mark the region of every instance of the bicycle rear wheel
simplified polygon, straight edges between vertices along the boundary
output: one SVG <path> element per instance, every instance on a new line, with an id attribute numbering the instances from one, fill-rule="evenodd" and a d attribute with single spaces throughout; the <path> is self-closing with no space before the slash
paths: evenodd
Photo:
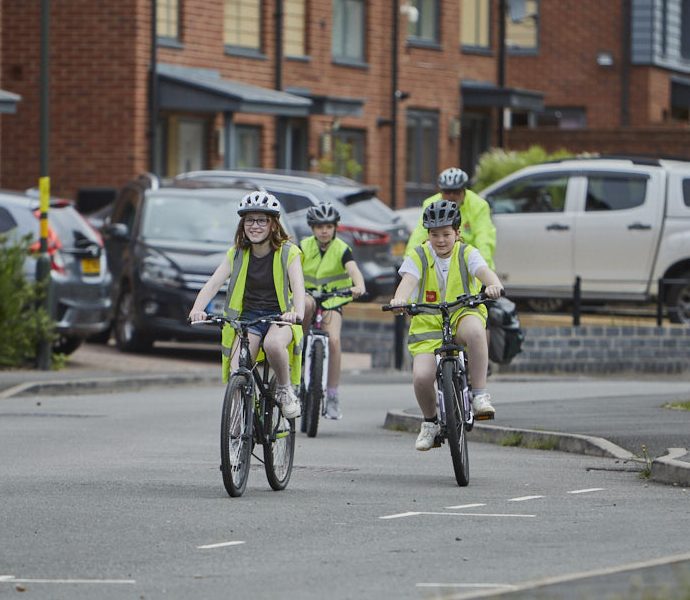
<path id="1" fill-rule="evenodd" d="M 463 487 L 469 484 L 469 460 L 464 413 L 461 407 L 462 400 L 459 395 L 458 388 L 454 380 L 456 376 L 453 363 L 447 360 L 442 367 L 443 391 L 446 419 L 446 433 L 452 459 L 456 480 L 459 486 Z"/>
<path id="2" fill-rule="evenodd" d="M 246 375 L 233 375 L 227 385 L 222 414 L 221 427 L 221 469 L 224 485 L 227 492 L 231 497 L 238 497 L 242 495 L 246 487 L 250 467 L 252 436 L 253 398 L 248 388 Z"/>
<path id="3" fill-rule="evenodd" d="M 276 382 L 273 376 L 269 390 L 269 395 L 265 400 L 267 407 L 264 417 L 264 429 L 265 437 L 263 447 L 264 465 L 269 484 L 273 490 L 283 490 L 287 485 L 291 475 L 294 457 L 295 435 L 295 419 L 288 419 L 283 416 L 279 406 L 274 402 Z"/>
<path id="4" fill-rule="evenodd" d="M 305 431 L 308 437 L 316 437 L 323 403 L 323 389 L 322 382 L 325 353 L 325 349 L 322 340 L 315 340 L 312 348 L 310 382 L 309 388 L 305 392 L 305 413 L 302 418 L 305 424 Z"/>

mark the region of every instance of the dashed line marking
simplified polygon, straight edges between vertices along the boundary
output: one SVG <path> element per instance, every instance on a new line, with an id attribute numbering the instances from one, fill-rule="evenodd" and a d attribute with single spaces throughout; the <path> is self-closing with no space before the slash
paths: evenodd
<path id="1" fill-rule="evenodd" d="M 519 502 L 531 500 L 535 499 L 539 499 L 545 497 L 542 495 L 531 495 L 529 496 L 517 497 L 509 499 L 508 501 L 511 502 Z"/>
<path id="2" fill-rule="evenodd" d="M 511 590 L 516 588 L 516 586 L 509 584 L 487 583 L 417 583 L 416 587 L 436 588 L 436 587 L 459 588 L 468 588 L 491 589 L 506 589 Z"/>
<path id="3" fill-rule="evenodd" d="M 391 515 L 381 516 L 378 518 L 383 519 L 392 519 L 406 517 L 418 515 L 421 513 L 417 512 L 406 512 L 404 513 L 400 513 Z"/>
<path id="4" fill-rule="evenodd" d="M 537 516 L 533 514 L 521 514 L 499 513 L 475 513 L 453 512 L 414 511 L 416 512 L 409 512 L 383 516 L 379 517 L 379 519 L 389 519 L 400 518 L 423 515 L 432 516 L 455 516 L 478 517 L 501 517 L 524 518 L 534 518 Z"/>
<path id="5" fill-rule="evenodd" d="M 586 489 L 574 490 L 566 492 L 569 494 L 581 494 L 594 492 L 599 491 L 604 491 L 605 488 L 588 488 Z"/>
<path id="6" fill-rule="evenodd" d="M 136 580 L 131 580 L 125 579 L 121 580 L 107 579 L 52 579 L 30 578 L 17 578 L 11 575 L 0 576 L 0 583 L 47 583 L 70 584 L 135 584 Z"/>
<path id="7" fill-rule="evenodd" d="M 227 542 L 224 542 L 212 544 L 197 546 L 197 549 L 212 549 L 224 547 L 240 545 L 245 543 L 245 541 L 231 541 Z"/>
<path id="8" fill-rule="evenodd" d="M 462 505 L 450 506 L 445 507 L 446 510 L 455 510 L 471 508 L 480 507 L 486 506 L 486 503 L 474 503 L 472 504 L 466 504 Z"/>

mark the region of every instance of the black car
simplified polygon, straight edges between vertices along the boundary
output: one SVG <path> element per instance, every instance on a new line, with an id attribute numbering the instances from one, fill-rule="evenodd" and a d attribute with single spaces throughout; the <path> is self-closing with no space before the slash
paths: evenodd
<path id="1" fill-rule="evenodd" d="M 48 214 L 48 254 L 50 261 L 50 314 L 54 321 L 58 337 L 53 346 L 53 351 L 68 354 L 74 352 L 88 336 L 98 334 L 108 328 L 111 316 L 111 304 L 110 293 L 111 277 L 108 271 L 101 237 L 67 200 L 51 198 Z M 11 239 L 29 235 L 34 240 L 31 249 L 37 252 L 39 248 L 39 201 L 34 192 L 25 193 L 2 191 L 0 195 L 0 234 L 5 234 Z M 24 272 L 28 280 L 36 277 L 36 253 L 32 253 L 25 259 Z"/>
<path id="2" fill-rule="evenodd" d="M 157 340 L 218 340 L 218 331 L 210 327 L 191 327 L 186 319 L 198 293 L 232 245 L 239 220 L 237 213 L 240 199 L 254 187 L 189 181 L 161 183 L 154 178 L 139 178 L 121 190 L 103 226 L 108 261 L 113 277 L 114 320 L 113 331 L 117 347 L 123 351 L 145 351 Z M 224 287 L 208 308 L 209 312 L 221 312 L 225 298 Z M 294 231 L 282 220 L 285 228 L 294 240 Z"/>
<path id="3" fill-rule="evenodd" d="M 391 296 L 395 288 L 397 269 L 402 261 L 409 231 L 396 214 L 377 198 L 375 189 L 341 176 L 274 170 L 214 170 L 189 172 L 177 176 L 176 181 L 204 181 L 247 182 L 267 190 L 278 198 L 288 214 L 288 218 L 300 240 L 313 234 L 306 221 L 306 212 L 309 207 L 325 202 L 331 203 L 342 215 L 337 235 L 352 248 L 354 258 L 363 274 L 369 299 Z"/>

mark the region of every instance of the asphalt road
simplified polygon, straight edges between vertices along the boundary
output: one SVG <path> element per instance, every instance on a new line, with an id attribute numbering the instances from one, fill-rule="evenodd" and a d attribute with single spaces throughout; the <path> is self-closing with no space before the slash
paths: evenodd
<path id="1" fill-rule="evenodd" d="M 414 434 L 383 430 L 385 411 L 410 396 L 409 384 L 349 385 L 343 387 L 344 421 L 322 423 L 317 439 L 298 438 L 295 469 L 288 490 L 272 493 L 257 461 L 244 497 L 232 500 L 225 494 L 218 469 L 218 428 L 222 386 L 159 388 L 130 393 L 4 399 L 0 405 L 0 497 L 3 505 L 0 544 L 0 597 L 14 596 L 17 589 L 34 598 L 336 598 L 470 598 L 486 593 L 534 594 L 518 590 L 523 584 L 574 576 L 574 582 L 561 583 L 558 597 L 598 598 L 612 590 L 624 597 L 637 585 L 670 584 L 677 586 L 690 567 L 688 490 L 645 482 L 633 467 L 609 459 L 471 443 L 471 483 L 466 489 L 455 486 L 448 451 L 414 452 Z M 680 565 L 666 578 L 667 562 L 680 555 Z M 519 391 L 529 395 L 528 382 Z"/>

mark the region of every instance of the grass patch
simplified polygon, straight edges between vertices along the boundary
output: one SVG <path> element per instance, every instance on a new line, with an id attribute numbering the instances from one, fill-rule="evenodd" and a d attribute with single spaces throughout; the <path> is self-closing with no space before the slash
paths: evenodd
<path id="1" fill-rule="evenodd" d="M 639 477 L 642 479 L 648 479 L 651 477 L 652 465 L 652 460 L 648 453 L 646 445 L 641 445 L 642 454 L 642 458 L 644 462 L 644 466 L 640 472 Z"/>
<path id="2" fill-rule="evenodd" d="M 543 450 L 555 450 L 558 446 L 558 439 L 553 437 L 545 437 L 532 440 L 523 444 L 524 448 Z"/>
<path id="3" fill-rule="evenodd" d="M 511 447 L 518 447 L 522 445 L 523 436 L 519 433 L 512 433 L 503 437 L 500 442 L 500 446 Z"/>
<path id="4" fill-rule="evenodd" d="M 686 401 L 684 402 L 671 402 L 663 404 L 663 408 L 666 408 L 674 410 L 683 410 L 690 411 L 690 401 Z"/>

